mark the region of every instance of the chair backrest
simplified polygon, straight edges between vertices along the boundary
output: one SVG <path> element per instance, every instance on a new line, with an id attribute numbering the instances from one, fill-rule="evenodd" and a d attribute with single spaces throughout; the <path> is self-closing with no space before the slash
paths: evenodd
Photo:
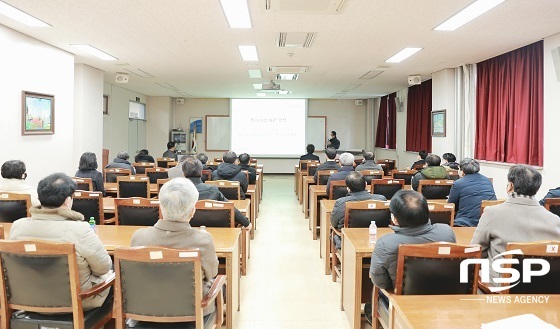
<path id="1" fill-rule="evenodd" d="M 363 175 L 365 179 L 367 184 L 371 184 L 371 180 L 374 179 L 382 179 L 384 175 L 384 172 L 379 170 L 363 170 L 358 172 Z"/>
<path id="2" fill-rule="evenodd" d="M 161 217 L 162 219 L 159 200 L 142 198 L 115 198 L 115 225 L 151 226 L 153 226 Z"/>
<path id="3" fill-rule="evenodd" d="M 126 319 L 155 322 L 180 322 L 195 321 L 197 329 L 203 327 L 203 310 L 201 306 L 202 296 L 202 270 L 199 250 L 185 250 L 154 247 L 119 248 L 114 250 L 115 280 L 115 301 L 117 328 L 123 327 Z M 154 296 L 165 296 L 165 298 L 154 298 Z"/>
<path id="4" fill-rule="evenodd" d="M 560 216 L 560 198 L 546 198 L 545 201 L 544 205 L 546 209 L 559 216 Z"/>
<path id="5" fill-rule="evenodd" d="M 458 170 L 447 170 L 447 175 L 448 173 L 449 179 L 450 179 L 454 181 L 459 179 L 460 178 L 459 175 Z"/>
<path id="6" fill-rule="evenodd" d="M 207 226 L 208 227 L 235 227 L 234 208 L 233 202 L 225 202 L 210 200 L 200 200 L 195 204 L 196 211 L 189 224 L 193 227 Z"/>
<path id="7" fill-rule="evenodd" d="M 141 163 L 132 163 L 133 168 L 134 167 L 136 174 L 145 174 L 145 170 L 148 168 L 155 168 L 155 163 L 139 162 Z"/>
<path id="8" fill-rule="evenodd" d="M 142 176 L 122 176 L 117 178 L 117 198 L 125 198 L 136 197 L 149 198 L 150 194 L 149 189 L 149 178 Z"/>
<path id="9" fill-rule="evenodd" d="M 76 184 L 76 190 L 89 191 L 93 191 L 93 186 L 92 179 L 90 178 L 84 178 L 76 177 L 72 177 L 72 179 Z"/>
<path id="10" fill-rule="evenodd" d="M 411 185 L 411 183 L 412 177 L 418 172 L 415 170 L 409 170 L 396 169 L 392 170 L 392 175 L 393 179 L 403 179 L 405 185 Z"/>
<path id="11" fill-rule="evenodd" d="M 171 162 L 167 162 L 167 166 L 168 170 L 170 168 L 172 168 L 178 165 L 178 162 L 176 161 L 169 161 Z"/>
<path id="12" fill-rule="evenodd" d="M 452 227 L 454 222 L 455 214 L 455 205 L 451 203 L 448 204 L 432 202 L 428 202 L 429 213 L 429 217 L 432 224 L 439 223 L 446 224 Z"/>
<path id="13" fill-rule="evenodd" d="M 336 200 L 340 198 L 345 197 L 348 193 L 345 180 L 331 180 L 330 183 L 330 190 L 328 191 L 328 195 L 330 200 Z"/>
<path id="14" fill-rule="evenodd" d="M 161 189 L 164 184 L 171 180 L 170 178 L 165 178 L 167 179 L 157 179 L 157 188 L 158 196 Z"/>
<path id="15" fill-rule="evenodd" d="M 100 192 L 76 191 L 73 196 L 72 210 L 80 213 L 84 215 L 85 221 L 89 221 L 92 216 L 94 218 L 97 225 L 103 225 L 104 223 L 103 197 Z"/>
<path id="16" fill-rule="evenodd" d="M 337 170 L 331 169 L 333 170 L 321 170 L 317 171 L 317 185 L 327 185 L 329 177 L 333 174 L 339 171 Z"/>
<path id="17" fill-rule="evenodd" d="M 391 221 L 391 214 L 388 201 L 370 200 L 366 200 L 362 201 L 352 201 L 345 203 L 345 208 L 344 227 L 355 228 L 362 228 L 370 226 L 371 221 L 375 221 L 377 227 L 388 227 Z"/>
<path id="18" fill-rule="evenodd" d="M 480 211 L 481 217 L 483 213 L 485 208 L 489 206 L 492 206 L 500 204 L 506 201 L 503 199 L 499 199 L 497 200 L 482 200 L 481 205 Z"/>
<path id="19" fill-rule="evenodd" d="M 382 164 L 386 164 L 387 168 L 389 172 L 396 168 L 396 160 L 390 159 L 380 159 L 376 161 L 376 163 L 381 165 Z"/>
<path id="20" fill-rule="evenodd" d="M 201 177 L 202 180 L 206 182 L 207 181 L 211 181 L 212 179 L 212 170 L 208 169 L 204 170 L 202 170 Z"/>
<path id="21" fill-rule="evenodd" d="M 542 276 L 531 276 L 530 282 L 520 282 L 512 287 L 501 292 L 501 293 L 520 294 L 560 294 L 560 280 L 557 279 L 560 277 L 560 240 L 556 241 L 545 241 L 525 243 L 508 243 L 505 251 L 511 251 L 518 250 L 522 253 L 515 253 L 507 255 L 504 257 L 518 260 L 518 264 L 505 264 L 503 268 L 510 267 L 516 269 L 522 278 L 524 277 L 523 269 L 523 265 L 524 260 L 536 259 L 548 261 L 550 268 L 548 273 Z M 538 264 L 533 264 L 530 269 L 534 271 L 542 269 Z M 501 283 L 504 287 L 510 285 L 510 283 Z"/>
<path id="22" fill-rule="evenodd" d="M 428 165 L 425 163 L 423 164 L 417 164 L 413 166 L 414 167 L 410 169 L 414 170 L 419 171 L 426 167 Z"/>
<path id="23" fill-rule="evenodd" d="M 251 181 L 249 179 L 249 171 L 247 170 L 241 170 L 241 173 L 242 171 L 245 175 L 246 180 L 247 182 Z"/>
<path id="24" fill-rule="evenodd" d="M 172 162 L 176 160 L 173 158 L 161 157 L 163 158 L 156 158 L 156 167 L 163 168 L 168 168 L 167 165 L 170 162 Z"/>
<path id="25" fill-rule="evenodd" d="M 404 188 L 404 180 L 400 179 L 371 179 L 371 194 L 377 194 L 385 196 L 386 199 L 390 200 L 396 192 Z"/>
<path id="26" fill-rule="evenodd" d="M 0 192 L 0 222 L 6 222 L 11 223 L 21 218 L 30 217 L 29 209 L 31 206 L 31 199 L 29 194 L 20 194 L 12 193 Z"/>
<path id="27" fill-rule="evenodd" d="M 105 182 L 113 183 L 117 182 L 117 177 L 125 176 L 129 176 L 132 174 L 131 173 L 130 169 L 116 168 L 105 168 L 104 170 Z"/>
<path id="28" fill-rule="evenodd" d="M 318 163 L 318 161 L 314 160 L 299 160 L 299 166 L 300 172 L 301 172 L 305 175 L 307 175 L 308 174 L 307 169 L 308 164 L 313 163 Z"/>
<path id="29" fill-rule="evenodd" d="M 168 173 L 168 169 L 164 168 L 158 168 L 160 167 L 156 168 L 148 168 L 146 169 L 146 173 L 147 177 L 149 177 L 150 184 L 156 184 L 158 179 L 164 179 L 169 178 Z"/>
<path id="30" fill-rule="evenodd" d="M 456 294 L 476 294 L 479 269 L 479 264 L 468 265 L 468 279 L 466 283 L 460 283 L 461 262 L 466 259 L 481 258 L 481 247 L 477 245 L 463 245 L 442 242 L 408 245 L 399 245 L 395 293 L 399 295 L 433 295 Z"/>
<path id="31" fill-rule="evenodd" d="M 214 158 L 213 162 L 220 163 L 224 162 L 223 161 L 223 159 L 221 158 Z"/>
<path id="32" fill-rule="evenodd" d="M 381 166 L 385 176 L 389 176 L 390 172 L 389 165 L 386 163 L 377 163 Z"/>
<path id="33" fill-rule="evenodd" d="M 2 317 L 11 318 L 12 309 L 43 313 L 72 313 L 74 322 L 79 321 L 82 308 L 82 302 L 78 295 L 80 291 L 76 253 L 74 245 L 70 243 L 64 243 L 37 241 L 12 241 L 0 240 L 0 293 L 0 306 L 3 312 Z"/>
<path id="34" fill-rule="evenodd" d="M 419 181 L 418 192 L 424 195 L 425 199 L 446 199 L 449 194 L 454 182 L 453 180 L 427 180 L 423 179 Z"/>
<path id="35" fill-rule="evenodd" d="M 229 200 L 239 200 L 241 199 L 241 195 L 240 184 L 238 181 L 217 180 L 215 181 L 207 181 L 206 183 L 208 184 L 217 186 L 221 193 Z"/>
<path id="36" fill-rule="evenodd" d="M 312 162 L 307 165 L 307 176 L 314 176 L 317 170 L 317 167 L 321 164 L 318 162 Z"/>

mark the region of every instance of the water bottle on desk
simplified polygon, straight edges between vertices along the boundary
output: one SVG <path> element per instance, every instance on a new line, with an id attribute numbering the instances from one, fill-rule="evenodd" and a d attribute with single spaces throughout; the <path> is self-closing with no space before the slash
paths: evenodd
<path id="1" fill-rule="evenodd" d="M 94 217 L 90 217 L 89 222 L 90 227 L 95 233 L 96 231 L 96 222 Z"/>
<path id="2" fill-rule="evenodd" d="M 371 221 L 369 228 L 369 244 L 372 245 L 376 243 L 377 235 L 377 227 L 375 221 Z"/>

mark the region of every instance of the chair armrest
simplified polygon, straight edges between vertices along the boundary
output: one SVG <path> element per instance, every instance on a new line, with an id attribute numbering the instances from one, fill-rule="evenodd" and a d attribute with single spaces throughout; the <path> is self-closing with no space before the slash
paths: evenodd
<path id="1" fill-rule="evenodd" d="M 89 297 L 96 295 L 113 285 L 115 280 L 115 274 L 113 271 L 106 280 L 94 286 L 89 289 L 82 291 L 79 295 L 79 297 L 83 299 Z"/>
<path id="2" fill-rule="evenodd" d="M 115 223 L 115 217 L 112 218 L 107 220 L 105 220 L 104 219 L 103 224 L 110 224 Z"/>
<path id="3" fill-rule="evenodd" d="M 202 301 L 201 300 L 201 305 L 203 308 L 209 306 L 207 305 L 217 297 L 219 293 L 222 293 L 222 287 L 225 283 L 226 279 L 226 275 L 218 275 L 215 279 L 210 289 L 207 294 L 204 295 Z"/>
<path id="4" fill-rule="evenodd" d="M 501 292 L 492 292 L 489 287 L 485 284 L 483 283 L 479 280 L 477 284 L 477 288 L 484 294 L 501 294 Z"/>
<path id="5" fill-rule="evenodd" d="M 336 228 L 331 225 L 331 229 L 333 233 L 339 236 L 341 236 L 342 235 L 341 231 L 340 231 Z"/>

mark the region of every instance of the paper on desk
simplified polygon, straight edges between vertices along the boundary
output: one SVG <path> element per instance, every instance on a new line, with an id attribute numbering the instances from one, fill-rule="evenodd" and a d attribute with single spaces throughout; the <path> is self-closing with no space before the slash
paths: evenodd
<path id="1" fill-rule="evenodd" d="M 481 329 L 501 329 L 520 328 L 543 329 L 559 329 L 551 324 L 545 322 L 534 314 L 524 314 L 499 320 L 484 324 L 481 325 Z"/>

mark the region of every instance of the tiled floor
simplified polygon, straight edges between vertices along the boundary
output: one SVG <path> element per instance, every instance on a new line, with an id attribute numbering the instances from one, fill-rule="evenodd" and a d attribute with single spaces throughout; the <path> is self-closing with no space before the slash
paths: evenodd
<path id="1" fill-rule="evenodd" d="M 260 210 L 255 238 L 251 244 L 251 258 L 248 264 L 248 275 L 241 278 L 241 310 L 238 316 L 237 329 L 311 329 L 320 328 L 345 329 L 350 328 L 345 314 L 340 309 L 340 282 L 332 282 L 331 277 L 324 275 L 319 254 L 319 240 L 314 241 L 294 192 L 293 175 L 265 175 L 263 199 Z"/>

